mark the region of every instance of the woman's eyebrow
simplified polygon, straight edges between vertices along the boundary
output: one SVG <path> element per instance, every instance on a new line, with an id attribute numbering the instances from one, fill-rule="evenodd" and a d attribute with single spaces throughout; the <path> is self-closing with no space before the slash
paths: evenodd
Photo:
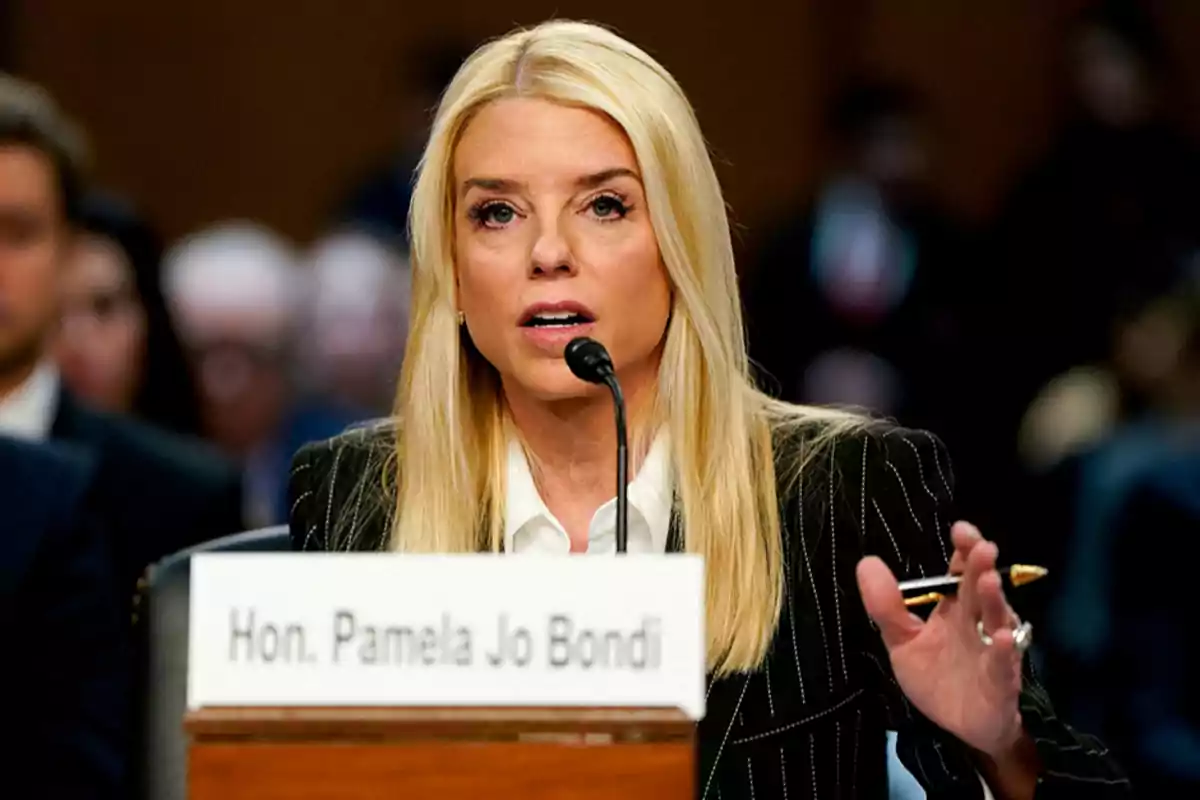
<path id="1" fill-rule="evenodd" d="M 460 190 L 460 196 L 464 196 L 471 188 L 478 188 L 488 191 L 504 193 L 518 193 L 526 187 L 524 183 L 515 179 L 492 177 L 472 177 L 463 181 Z M 577 189 L 594 188 L 614 178 L 621 177 L 630 177 L 640 182 L 640 177 L 635 170 L 624 167 L 612 167 L 597 172 L 584 175 L 576 179 L 575 184 Z"/>
<path id="2" fill-rule="evenodd" d="M 460 192 L 460 196 L 464 196 L 473 186 L 489 191 L 508 193 L 514 193 L 524 187 L 523 183 L 511 179 L 484 177 L 472 177 L 463 181 Z"/>
<path id="3" fill-rule="evenodd" d="M 613 167 L 580 177 L 576 182 L 577 188 L 594 188 L 616 177 L 630 177 L 640 182 L 640 176 L 633 170 L 623 167 Z"/>

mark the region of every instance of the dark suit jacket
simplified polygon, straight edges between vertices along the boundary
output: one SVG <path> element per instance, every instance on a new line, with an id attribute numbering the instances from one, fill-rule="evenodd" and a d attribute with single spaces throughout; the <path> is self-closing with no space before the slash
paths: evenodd
<path id="1" fill-rule="evenodd" d="M 110 534 L 119 592 L 127 604 L 134 595 L 137 582 L 146 567 L 164 556 L 199 543 L 243 530 L 242 485 L 239 473 L 218 457 L 187 441 L 131 420 L 86 409 L 67 392 L 61 392 L 51 437 L 77 446 L 97 460 L 95 510 Z"/>
<path id="2" fill-rule="evenodd" d="M 1111 653 L 1089 668 L 1099 675 L 1084 673 L 1107 691 L 1102 695 L 1084 698 L 1101 711 L 1107 741 L 1118 751 L 1145 797 L 1200 797 L 1200 687 L 1194 677 L 1200 672 L 1200 645 L 1195 634 L 1200 605 L 1195 594 L 1196 533 L 1200 530 L 1200 454 L 1199 450 L 1186 459 L 1175 459 L 1135 485 L 1116 523 L 1112 561 L 1120 567 L 1113 570 Z M 1171 482 L 1162 479 L 1166 471 L 1175 473 Z M 1147 535 L 1153 536 L 1153 545 L 1147 546 Z"/>
<path id="3" fill-rule="evenodd" d="M 0 774 L 9 790 L 22 797 L 119 798 L 124 780 L 128 694 L 128 664 L 123 633 L 128 625 L 112 590 L 112 574 L 103 535 L 81 512 L 95 470 L 90 458 L 58 449 L 0 437 L 0 625 L 5 650 L 0 661 L 0 684 L 5 688 L 4 719 L 10 734 L 0 752 Z"/>
<path id="4" fill-rule="evenodd" d="M 708 798 L 884 798 L 887 791 L 885 732 L 899 730 L 898 754 L 931 798 L 978 798 L 983 795 L 972 757 L 964 745 L 929 722 L 907 703 L 893 678 L 886 650 L 860 602 L 854 569 L 864 554 L 879 554 L 900 578 L 944 574 L 948 566 L 953 477 L 948 456 L 939 440 L 927 433 L 883 426 L 834 444 L 828 458 L 805 474 L 797 490 L 781 496 L 787 596 L 771 652 L 759 670 L 709 682 L 706 718 L 699 724 L 699 795 Z M 390 448 L 379 431 L 358 431 L 299 451 L 293 467 L 291 529 L 296 547 L 307 550 L 377 550 L 385 545 L 389 515 L 352 504 L 356 482 L 379 471 Z M 1035 739 L 1044 767 L 1038 798 L 1128 797 L 1130 786 L 1099 743 L 1070 729 L 1056 717 L 1043 691 L 1030 679 L 1020 702 L 1027 730 Z M 339 541 L 331 522 L 348 513 L 368 522 L 352 542 Z M 779 441 L 776 449 L 789 461 L 803 441 Z M 683 531 L 673 524 L 668 550 L 683 550 Z"/>
<path id="5" fill-rule="evenodd" d="M 126 640 L 133 693 L 124 713 L 128 719 L 141 721 L 146 690 L 145 630 L 139 625 L 131 629 L 128 623 L 139 599 L 139 580 L 147 567 L 163 557 L 199 543 L 244 530 L 241 475 L 237 470 L 199 444 L 127 418 L 96 412 L 78 403 L 69 393 L 61 391 L 50 438 L 81 451 L 95 462 L 95 479 L 89 508 L 103 525 L 113 563 L 115 599 L 127 616 L 122 633 Z M 136 774 L 142 767 L 141 727 L 133 727 L 129 751 L 131 770 Z"/>

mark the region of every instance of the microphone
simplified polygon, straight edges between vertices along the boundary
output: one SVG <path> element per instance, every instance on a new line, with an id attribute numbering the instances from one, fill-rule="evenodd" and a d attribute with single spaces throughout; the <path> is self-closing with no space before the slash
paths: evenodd
<path id="1" fill-rule="evenodd" d="M 627 525 L 628 521 L 627 492 L 628 461 L 625 401 L 609 354 L 601 343 L 588 337 L 579 337 L 570 341 L 565 348 L 565 359 L 573 374 L 587 382 L 607 385 L 612 395 L 614 404 L 617 438 L 617 490 L 616 551 L 623 554 L 627 552 Z"/>

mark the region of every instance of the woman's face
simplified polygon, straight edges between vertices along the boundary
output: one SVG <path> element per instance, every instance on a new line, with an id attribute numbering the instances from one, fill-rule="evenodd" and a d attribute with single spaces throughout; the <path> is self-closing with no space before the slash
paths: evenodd
<path id="1" fill-rule="evenodd" d="M 57 342 L 56 354 L 65 382 L 71 390 L 92 404 L 107 410 L 122 412 L 130 410 L 143 367 L 146 331 L 146 319 L 135 289 L 132 270 L 120 249 L 107 239 L 85 234 L 73 245 L 63 276 L 64 307 L 62 325 Z"/>
<path id="2" fill-rule="evenodd" d="M 566 344 L 577 336 L 593 337 L 608 348 L 627 395 L 654 384 L 671 302 L 671 291 L 650 219 L 635 154 L 623 131 L 603 114 L 537 99 L 506 99 L 486 105 L 467 126 L 453 157 L 454 235 L 459 305 L 475 348 L 499 371 L 508 399 L 562 400 L 605 391 L 576 379 L 562 358 Z"/>

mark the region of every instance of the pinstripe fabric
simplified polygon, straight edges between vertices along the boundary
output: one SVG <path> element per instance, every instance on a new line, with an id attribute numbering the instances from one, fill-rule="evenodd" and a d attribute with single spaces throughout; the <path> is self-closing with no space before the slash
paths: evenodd
<path id="1" fill-rule="evenodd" d="M 880 424 L 868 432 L 840 442 L 802 477 L 796 490 L 781 498 L 786 581 L 784 607 L 771 652 L 758 671 L 708 683 L 708 714 L 699 727 L 700 796 L 733 800 L 886 798 L 886 730 L 898 730 L 897 754 L 933 800 L 983 797 L 974 762 L 966 747 L 921 716 L 904 698 L 892 676 L 885 648 L 861 605 L 853 572 L 864 554 L 880 555 L 900 579 L 943 573 L 947 570 L 954 478 L 948 454 L 935 435 Z M 363 498 L 361 475 L 381 469 L 390 448 L 388 430 L 361 431 L 304 448 L 295 458 L 291 484 L 293 541 L 300 550 L 368 550 L 382 548 L 391 510 Z M 1020 705 L 1028 731 L 1035 741 L 1044 766 L 1037 799 L 1130 797 L 1130 786 L 1101 744 L 1063 724 L 1033 676 L 1028 674 Z M 779 441 L 776 451 L 791 459 L 804 441 Z M 675 525 L 667 549 L 682 550 L 683 534 Z M 349 515 L 367 523 L 367 528 L 335 524 Z"/>

